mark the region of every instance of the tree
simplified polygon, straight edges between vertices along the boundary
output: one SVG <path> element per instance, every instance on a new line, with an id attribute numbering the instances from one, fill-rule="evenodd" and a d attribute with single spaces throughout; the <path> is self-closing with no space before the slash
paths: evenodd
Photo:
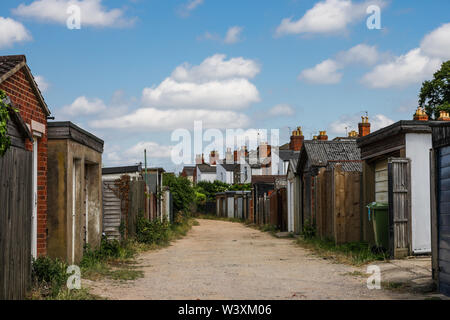
<path id="1" fill-rule="evenodd" d="M 443 63 L 440 69 L 434 75 L 434 79 L 423 82 L 421 90 L 419 96 L 419 105 L 424 108 L 429 117 L 437 119 L 439 116 L 440 111 L 445 111 L 450 112 L 450 60 Z"/>
<path id="2" fill-rule="evenodd" d="M 195 192 L 190 182 L 187 178 L 183 177 L 177 177 L 172 174 L 164 174 L 163 182 L 164 186 L 167 186 L 172 194 L 174 207 L 175 211 L 177 212 L 181 211 L 185 213 L 188 213 L 190 209 L 190 205 L 195 201 Z"/>

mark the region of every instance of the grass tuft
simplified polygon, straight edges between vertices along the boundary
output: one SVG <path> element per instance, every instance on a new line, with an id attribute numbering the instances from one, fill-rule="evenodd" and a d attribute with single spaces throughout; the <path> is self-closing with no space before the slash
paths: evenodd
<path id="1" fill-rule="evenodd" d="M 383 261 L 387 260 L 387 256 L 383 253 L 379 252 L 373 252 L 368 243 L 362 242 L 356 242 L 337 245 L 333 241 L 320 239 L 315 237 L 313 238 L 309 238 L 299 237 L 296 241 L 299 245 L 309 250 L 325 259 L 333 260 L 337 262 L 358 266 L 364 265 L 374 261 Z"/>

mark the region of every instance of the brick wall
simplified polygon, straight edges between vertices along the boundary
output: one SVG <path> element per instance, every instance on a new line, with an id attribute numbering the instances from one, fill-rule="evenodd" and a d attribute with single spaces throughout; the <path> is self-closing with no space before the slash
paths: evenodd
<path id="1" fill-rule="evenodd" d="M 31 121 L 33 120 L 40 123 L 45 124 L 45 133 L 38 141 L 38 162 L 37 183 L 38 187 L 37 214 L 37 247 L 38 255 L 47 255 L 47 120 L 45 112 L 41 106 L 29 82 L 23 69 L 21 70 L 0 84 L 0 89 L 4 90 L 10 98 L 18 110 L 25 123 L 31 128 Z M 27 141 L 27 149 L 32 151 L 33 147 L 31 141 Z"/>

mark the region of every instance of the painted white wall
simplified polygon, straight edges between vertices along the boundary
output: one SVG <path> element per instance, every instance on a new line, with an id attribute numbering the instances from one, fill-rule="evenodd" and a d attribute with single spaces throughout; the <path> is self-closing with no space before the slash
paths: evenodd
<path id="1" fill-rule="evenodd" d="M 197 170 L 197 182 L 204 181 L 214 182 L 216 179 L 216 173 L 209 173 L 211 172 L 204 173 L 199 170 Z"/>
<path id="2" fill-rule="evenodd" d="M 262 168 L 252 168 L 251 171 L 251 175 L 253 176 L 257 176 L 262 175 Z"/>
<path id="3" fill-rule="evenodd" d="M 227 212 L 228 218 L 234 218 L 234 197 L 227 197 Z"/>
<path id="4" fill-rule="evenodd" d="M 250 166 L 247 162 L 242 163 L 244 164 L 240 164 L 240 176 L 241 178 L 240 183 L 244 184 L 247 183 L 251 183 L 252 170 Z M 247 179 L 245 178 L 246 174 L 245 173 L 247 170 Z"/>
<path id="5" fill-rule="evenodd" d="M 412 219 L 411 223 L 412 231 L 412 249 L 414 253 L 427 253 L 431 252 L 431 237 L 430 214 L 430 172 L 429 151 L 432 147 L 432 139 L 431 134 L 426 133 L 422 134 L 418 133 L 409 133 L 405 135 L 406 145 L 406 157 L 411 160 L 411 211 Z"/>
<path id="6" fill-rule="evenodd" d="M 222 182 L 229 184 L 233 184 L 234 182 L 234 173 L 230 171 L 227 171 L 221 164 L 217 164 L 216 169 L 216 179 Z"/>
<path id="7" fill-rule="evenodd" d="M 294 188 L 293 183 L 292 181 L 288 181 L 287 188 L 287 195 L 288 215 L 288 231 L 290 232 L 294 232 L 294 219 L 293 214 L 294 200 L 293 196 L 294 196 L 293 192 Z"/>

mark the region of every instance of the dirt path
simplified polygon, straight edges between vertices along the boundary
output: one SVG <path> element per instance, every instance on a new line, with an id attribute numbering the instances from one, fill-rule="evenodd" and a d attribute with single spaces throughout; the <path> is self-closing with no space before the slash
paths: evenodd
<path id="1" fill-rule="evenodd" d="M 411 294 L 397 293 L 390 290 L 368 290 L 366 286 L 366 278 L 360 275 L 349 275 L 359 269 L 326 261 L 295 245 L 291 239 L 278 239 L 269 235 L 237 223 L 208 220 L 199 220 L 200 225 L 193 228 L 186 237 L 173 243 L 170 247 L 141 255 L 138 261 L 146 277 L 132 281 L 124 282 L 105 280 L 89 283 L 93 293 L 112 299 L 420 299 L 424 297 Z"/>

